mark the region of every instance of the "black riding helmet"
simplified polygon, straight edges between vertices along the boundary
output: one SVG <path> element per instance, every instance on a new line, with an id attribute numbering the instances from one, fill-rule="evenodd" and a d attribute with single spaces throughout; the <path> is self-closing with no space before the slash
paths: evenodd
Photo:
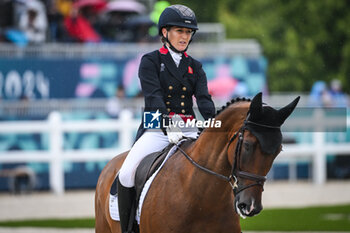
<path id="1" fill-rule="evenodd" d="M 197 22 L 195 14 L 191 9 L 183 5 L 171 5 L 164 10 L 160 16 L 158 24 L 158 27 L 159 35 L 162 36 L 162 28 L 169 26 L 175 26 L 188 28 L 192 29 L 194 33 L 198 30 Z M 177 51 L 171 44 L 168 40 L 168 38 L 165 38 L 170 45 L 170 46 L 174 51 L 179 52 L 185 52 L 187 49 L 187 47 L 185 51 Z"/>

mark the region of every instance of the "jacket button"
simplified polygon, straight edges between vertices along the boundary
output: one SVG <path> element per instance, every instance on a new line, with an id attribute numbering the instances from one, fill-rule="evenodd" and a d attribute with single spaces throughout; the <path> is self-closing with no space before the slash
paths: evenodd
<path id="1" fill-rule="evenodd" d="M 168 98 L 171 98 L 173 96 L 169 95 L 168 94 Z"/>
<path id="2" fill-rule="evenodd" d="M 170 102 L 168 101 L 165 103 L 168 105 L 170 105 Z"/>
<path id="3" fill-rule="evenodd" d="M 183 95 L 181 95 L 181 98 L 184 99 L 186 97 Z"/>
<path id="4" fill-rule="evenodd" d="M 181 112 L 184 114 L 186 112 L 183 108 Z"/>
<path id="5" fill-rule="evenodd" d="M 173 86 L 169 86 L 169 90 L 172 90 L 173 88 Z"/>
<path id="6" fill-rule="evenodd" d="M 167 111 L 170 112 L 172 110 L 169 108 L 167 108 Z"/>
<path id="7" fill-rule="evenodd" d="M 185 91 L 187 90 L 186 87 L 183 87 L 182 90 Z"/>
<path id="8" fill-rule="evenodd" d="M 184 106 L 185 105 L 184 102 L 181 102 L 181 106 Z"/>

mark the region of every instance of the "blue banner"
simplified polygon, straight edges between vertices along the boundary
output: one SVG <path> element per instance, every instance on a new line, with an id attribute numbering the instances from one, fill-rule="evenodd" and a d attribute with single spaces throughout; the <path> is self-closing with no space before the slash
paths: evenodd
<path id="1" fill-rule="evenodd" d="M 89 98 L 97 98 L 110 97 L 114 96 L 116 91 L 119 86 L 124 86 L 126 97 L 132 97 L 140 94 L 140 87 L 138 77 L 138 68 L 142 54 L 138 56 L 120 59 L 74 59 L 52 58 L 26 58 L 0 59 L 0 98 L 14 100 L 23 98 L 32 99 L 40 99 Z M 229 57 L 218 56 L 212 58 L 202 59 L 203 67 L 207 74 L 209 90 L 213 97 L 230 99 L 234 96 L 251 96 L 260 91 L 266 91 L 266 79 L 265 75 L 266 67 L 266 62 L 264 58 Z"/>

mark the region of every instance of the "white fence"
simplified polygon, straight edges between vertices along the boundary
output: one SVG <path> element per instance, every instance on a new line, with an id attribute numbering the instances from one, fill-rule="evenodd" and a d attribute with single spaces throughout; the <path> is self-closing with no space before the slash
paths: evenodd
<path id="1" fill-rule="evenodd" d="M 6 152 L 0 156 L 0 163 L 31 162 L 49 162 L 49 179 L 51 190 L 58 195 L 64 193 L 64 174 L 63 161 L 71 161 L 80 162 L 89 161 L 108 160 L 112 158 L 116 155 L 130 149 L 133 142 L 133 132 L 140 124 L 140 120 L 133 120 L 132 113 L 128 111 L 122 111 L 119 120 L 93 120 L 75 121 L 63 122 L 61 118 L 61 114 L 57 112 L 52 112 L 47 121 L 32 121 L 0 122 L 0 133 L 49 133 L 49 151 L 10 151 Z M 119 148 L 85 150 L 63 150 L 63 139 L 64 133 L 71 132 L 119 132 Z"/>
<path id="2" fill-rule="evenodd" d="M 46 162 L 50 164 L 49 169 L 49 179 L 51 190 L 58 195 L 64 193 L 64 174 L 63 161 L 71 161 L 80 162 L 89 161 L 108 160 L 120 153 L 127 150 L 132 146 L 133 140 L 133 133 L 137 128 L 140 122 L 139 120 L 133 120 L 132 113 L 126 110 L 121 112 L 119 120 L 95 120 L 73 121 L 63 122 L 60 113 L 56 112 L 51 113 L 47 121 L 32 121 L 0 122 L 0 134 L 13 133 L 48 133 L 50 138 L 48 151 L 8 151 L 0 156 L 0 163 L 33 162 Z M 283 151 L 276 161 L 277 163 L 288 161 L 289 163 L 304 157 L 311 158 L 313 166 L 313 182 L 320 185 L 326 181 L 326 154 L 333 154 L 341 155 L 350 153 L 350 143 L 325 144 L 325 132 L 313 132 L 313 144 L 301 144 L 285 145 Z M 106 132 L 110 131 L 115 132 L 119 132 L 119 148 L 87 150 L 63 150 L 63 139 L 64 133 L 71 132 Z M 347 128 L 349 128 L 349 119 L 347 119 Z M 303 121 L 307 125 L 311 124 L 307 121 Z M 295 123 L 300 125 L 300 122 Z M 313 119 L 308 120 L 313 121 Z"/>
<path id="3" fill-rule="evenodd" d="M 327 172 L 326 155 L 350 155 L 350 142 L 333 142 L 331 143 L 326 141 L 326 127 L 334 128 L 338 128 L 340 132 L 330 132 L 344 136 L 343 140 L 346 136 L 346 134 L 350 127 L 350 118 L 346 116 L 347 109 L 340 109 L 344 112 L 339 116 L 327 117 L 325 111 L 320 108 L 318 109 L 314 109 L 313 116 L 297 118 L 293 117 L 287 120 L 285 125 L 289 125 L 289 128 L 295 129 L 299 128 L 304 129 L 311 128 L 314 130 L 307 133 L 312 135 L 312 143 L 310 144 L 302 143 L 304 144 L 287 144 L 283 146 L 283 150 L 276 160 L 275 163 L 287 162 L 289 166 L 289 180 L 296 180 L 296 162 L 302 159 L 311 160 L 312 166 L 312 179 L 315 184 L 322 184 L 326 182 Z"/>

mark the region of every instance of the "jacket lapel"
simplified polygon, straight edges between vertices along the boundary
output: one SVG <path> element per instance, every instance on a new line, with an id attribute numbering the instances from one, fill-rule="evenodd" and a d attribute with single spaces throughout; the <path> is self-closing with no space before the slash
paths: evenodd
<path id="1" fill-rule="evenodd" d="M 181 74 L 178 68 L 177 68 L 175 63 L 172 58 L 170 53 L 168 53 L 162 56 L 162 57 L 166 66 L 169 71 L 174 77 L 176 79 L 184 85 L 184 82 Z"/>
<path id="2" fill-rule="evenodd" d="M 166 47 L 165 46 L 161 48 L 160 47 L 159 53 L 160 51 L 161 58 L 161 62 L 165 64 L 166 67 L 175 79 L 179 81 L 182 85 L 187 86 L 186 80 L 183 77 L 187 69 L 188 63 L 188 58 L 187 54 L 183 56 L 181 60 L 178 68 L 172 58 L 170 53 Z"/>
<path id="3" fill-rule="evenodd" d="M 180 62 L 178 70 L 180 74 L 180 76 L 183 80 L 184 78 L 184 76 L 186 72 L 188 72 L 189 63 L 189 59 L 186 53 L 182 56 L 182 58 Z"/>

